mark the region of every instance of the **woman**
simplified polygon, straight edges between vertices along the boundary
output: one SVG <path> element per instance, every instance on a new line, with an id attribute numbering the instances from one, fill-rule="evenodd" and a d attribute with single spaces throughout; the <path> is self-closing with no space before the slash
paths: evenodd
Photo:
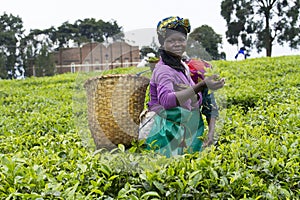
<path id="1" fill-rule="evenodd" d="M 224 79 L 216 80 L 217 75 L 211 76 L 196 84 L 191 79 L 188 67 L 182 60 L 182 56 L 186 49 L 187 35 L 190 31 L 190 27 L 189 20 L 178 17 L 168 17 L 158 23 L 157 28 L 158 39 L 161 46 L 159 51 L 160 55 L 160 60 L 154 69 L 150 82 L 150 100 L 148 104 L 148 111 L 155 114 L 152 119 L 153 123 L 149 132 L 139 138 L 144 138 L 148 149 L 152 149 L 169 157 L 182 154 L 185 152 L 192 153 L 201 150 L 202 144 L 201 136 L 204 130 L 204 125 L 200 111 L 200 107 L 202 102 L 202 97 L 201 92 L 207 88 L 212 90 L 216 90 L 223 87 L 225 82 Z"/>

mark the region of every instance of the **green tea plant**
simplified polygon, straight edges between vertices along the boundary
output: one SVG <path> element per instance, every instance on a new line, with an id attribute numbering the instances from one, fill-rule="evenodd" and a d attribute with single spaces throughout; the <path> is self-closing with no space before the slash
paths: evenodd
<path id="1" fill-rule="evenodd" d="M 300 97 L 300 56 L 281 56 L 283 57 L 248 59 L 243 61 L 213 61 L 214 71 L 226 78 L 226 84 L 221 93 L 216 92 L 216 97 L 219 102 L 220 114 L 217 130 L 218 140 L 216 145 L 207 148 L 198 153 L 169 158 L 144 150 L 142 141 L 134 141 L 131 148 L 127 149 L 121 144 L 114 150 L 97 149 L 84 143 L 82 138 L 91 137 L 87 127 L 78 126 L 79 121 L 87 123 L 85 100 L 86 96 L 82 83 L 91 76 L 117 73 L 136 74 L 148 69 L 132 67 L 112 70 L 103 72 L 57 75 L 52 77 L 30 78 L 23 80 L 0 80 L 0 199 L 166 199 L 299 199 L 300 193 L 300 105 L 299 101 Z M 148 71 L 140 75 L 150 77 L 152 72 Z"/>

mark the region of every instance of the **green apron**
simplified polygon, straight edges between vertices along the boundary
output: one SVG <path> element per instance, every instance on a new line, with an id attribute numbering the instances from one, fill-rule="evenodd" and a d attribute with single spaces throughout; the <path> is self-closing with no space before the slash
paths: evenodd
<path id="1" fill-rule="evenodd" d="M 190 111 L 181 107 L 176 107 L 171 109 L 160 111 L 154 118 L 154 123 L 152 128 L 146 140 L 147 149 L 151 149 L 159 153 L 169 157 L 177 155 L 181 155 L 186 152 L 187 153 L 193 153 L 201 150 L 202 142 L 200 138 L 203 134 L 204 130 L 204 125 L 203 121 L 202 116 L 199 109 L 195 109 Z"/>

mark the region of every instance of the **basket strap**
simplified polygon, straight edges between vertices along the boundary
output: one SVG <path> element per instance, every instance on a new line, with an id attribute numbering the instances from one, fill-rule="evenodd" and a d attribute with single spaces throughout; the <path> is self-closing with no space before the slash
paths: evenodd
<path id="1" fill-rule="evenodd" d="M 143 71 L 136 74 L 136 76 L 140 76 L 142 74 L 147 72 L 151 70 L 152 69 L 148 69 L 148 70 Z"/>
<path id="2" fill-rule="evenodd" d="M 158 115 L 155 113 L 154 115 L 149 118 L 146 122 L 143 123 L 141 127 L 139 127 L 139 131 L 152 119 L 156 116 L 155 115 Z M 148 112 L 148 111 L 147 110 L 147 112 Z"/>

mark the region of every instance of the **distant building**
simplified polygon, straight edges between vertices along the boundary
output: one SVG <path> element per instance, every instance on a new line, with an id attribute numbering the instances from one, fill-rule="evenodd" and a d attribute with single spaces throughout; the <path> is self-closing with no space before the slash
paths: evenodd
<path id="1" fill-rule="evenodd" d="M 68 72 L 87 71 L 85 72 L 94 71 L 98 71 L 116 68 L 125 67 L 136 65 L 140 62 L 139 50 L 139 46 L 132 46 L 125 42 L 115 42 L 110 44 L 106 46 L 102 43 L 93 42 L 85 44 L 81 47 L 65 48 L 60 48 L 59 51 L 53 53 L 54 58 L 56 66 L 56 72 L 59 74 Z"/>

